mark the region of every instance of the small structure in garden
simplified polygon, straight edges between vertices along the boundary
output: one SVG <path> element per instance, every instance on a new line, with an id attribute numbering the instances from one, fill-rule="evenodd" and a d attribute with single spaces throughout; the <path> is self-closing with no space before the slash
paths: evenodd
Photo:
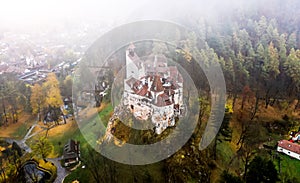
<path id="1" fill-rule="evenodd" d="M 80 160 L 80 143 L 77 141 L 70 139 L 69 140 L 66 145 L 65 143 L 63 154 L 63 158 L 64 166 L 69 166 L 78 163 Z"/>

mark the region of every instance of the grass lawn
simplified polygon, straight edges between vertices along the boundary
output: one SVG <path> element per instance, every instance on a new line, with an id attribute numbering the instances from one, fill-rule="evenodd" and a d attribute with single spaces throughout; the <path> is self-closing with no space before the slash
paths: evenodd
<path id="1" fill-rule="evenodd" d="M 113 108 L 111 104 L 107 104 L 97 115 L 91 118 L 84 121 L 83 122 L 79 131 L 78 127 L 73 133 L 65 132 L 63 139 L 68 139 L 68 135 L 75 139 L 81 142 L 81 149 L 82 149 L 86 149 L 90 145 L 94 146 L 99 137 L 100 132 L 103 133 L 105 132 L 105 127 L 113 111 Z M 106 160 L 107 165 L 99 164 L 99 169 L 103 168 L 103 166 L 110 166 L 112 165 L 115 170 L 115 174 L 120 182 L 133 182 L 136 177 L 140 182 L 147 180 L 153 182 L 164 182 L 163 169 L 163 163 L 158 163 L 149 165 L 139 166 L 132 166 L 114 162 L 110 160 Z M 64 183 L 69 183 L 75 180 L 79 180 L 81 182 L 93 182 L 92 176 L 87 169 L 83 169 L 80 167 L 73 171 L 70 175 L 65 178 Z M 56 144 L 58 139 L 62 142 L 61 136 L 60 138 L 52 138 L 51 141 Z M 86 152 L 83 150 L 82 151 L 81 157 L 87 157 Z"/>
<path id="2" fill-rule="evenodd" d="M 79 135 L 80 135 L 80 130 L 76 127 L 69 129 L 64 133 L 61 135 L 49 137 L 49 141 L 53 144 L 54 148 L 54 152 L 53 156 L 56 157 L 61 156 L 63 152 L 63 148 L 66 143 L 67 143 L 69 139 L 75 139 L 73 138 Z"/>
<path id="3" fill-rule="evenodd" d="M 279 153 L 280 161 L 280 173 L 278 172 L 281 179 L 282 183 L 284 179 L 289 178 L 293 180 L 295 182 L 300 182 L 300 161 L 296 159 L 290 157 L 284 154 Z M 279 172 L 279 163 L 278 159 L 274 159 L 273 162 L 276 166 L 276 168 Z"/>
<path id="4" fill-rule="evenodd" d="M 106 125 L 107 127 L 107 124 L 109 120 L 109 119 L 111 116 L 113 112 L 113 107 L 111 103 L 108 103 L 105 107 L 104 109 L 99 112 L 99 116 L 101 120 L 101 121 L 105 127 Z"/>
<path id="5" fill-rule="evenodd" d="M 55 127 L 53 129 L 49 130 L 48 137 L 49 141 L 53 144 L 54 148 L 54 151 L 50 157 L 58 157 L 62 155 L 63 151 L 63 147 L 67 142 L 70 139 L 78 140 L 81 144 L 81 148 L 83 148 L 88 145 L 88 143 L 95 146 L 101 129 L 103 133 L 105 129 L 104 127 L 101 123 L 106 125 L 108 120 L 109 120 L 110 116 L 113 111 L 111 104 L 104 104 L 105 106 L 103 107 L 99 113 L 99 115 L 91 116 L 82 122 L 80 129 L 79 129 L 77 124 L 76 121 L 69 120 L 66 124 Z M 40 136 L 44 136 L 46 132 L 44 132 L 34 137 L 36 139 Z"/>
<path id="6" fill-rule="evenodd" d="M 13 132 L 11 136 L 14 138 L 19 140 L 23 138 L 26 134 L 30 126 L 31 125 L 27 123 L 23 123 L 14 131 L 16 132 Z"/>
<path id="7" fill-rule="evenodd" d="M 99 164 L 99 172 L 105 173 L 105 172 L 106 171 L 101 170 L 105 165 L 107 169 L 107 167 L 111 165 L 114 171 L 112 172 L 106 172 L 107 173 L 112 174 L 114 175 L 101 175 L 104 180 L 108 181 L 108 176 L 112 176 L 117 178 L 118 182 L 130 183 L 128 182 L 134 182 L 134 178 L 138 182 L 165 182 L 163 172 L 163 163 L 157 163 L 149 165 L 138 166 L 134 166 L 117 163 L 110 160 L 107 160 L 107 164 Z M 87 168 L 83 169 L 80 167 L 75 170 L 69 175 L 65 178 L 64 183 L 70 183 L 75 180 L 77 180 L 80 182 L 87 182 L 91 183 L 95 182 L 91 174 Z M 88 166 L 90 165 L 85 165 Z"/>
<path id="8" fill-rule="evenodd" d="M 235 154 L 234 150 L 231 147 L 230 142 L 228 142 L 224 141 L 226 142 L 218 143 L 217 148 L 217 153 L 218 159 L 219 159 L 223 160 L 218 163 L 220 163 L 224 166 L 227 166 L 228 165 Z"/>

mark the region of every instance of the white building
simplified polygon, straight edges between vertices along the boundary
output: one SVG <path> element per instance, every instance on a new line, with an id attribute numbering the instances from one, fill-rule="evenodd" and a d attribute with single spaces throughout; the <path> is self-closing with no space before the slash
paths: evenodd
<path id="1" fill-rule="evenodd" d="M 124 81 L 124 105 L 128 106 L 136 118 L 142 120 L 146 120 L 149 118 L 155 126 L 155 130 L 157 134 L 162 133 L 167 127 L 175 125 L 175 118 L 180 116 L 182 114 L 183 106 L 183 79 L 176 66 L 168 66 L 166 57 L 162 55 L 150 55 L 147 60 L 144 61 L 140 59 L 134 51 L 135 46 L 131 44 L 126 51 L 126 78 Z"/>
<path id="2" fill-rule="evenodd" d="M 297 159 L 300 160 L 300 145 L 298 143 L 294 143 L 287 140 L 282 140 L 278 142 L 278 144 L 277 151 L 280 152 L 287 154 L 287 155 Z"/>

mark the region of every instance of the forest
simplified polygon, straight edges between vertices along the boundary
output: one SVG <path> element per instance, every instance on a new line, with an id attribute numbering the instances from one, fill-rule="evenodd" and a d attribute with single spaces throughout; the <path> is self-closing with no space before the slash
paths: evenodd
<path id="1" fill-rule="evenodd" d="M 155 164 L 139 166 L 121 164 L 105 158 L 89 146 L 87 140 L 83 138 L 77 126 L 67 132 L 63 138 L 70 137 L 81 140 L 82 147 L 82 162 L 87 165 L 86 169 L 76 170 L 66 177 L 65 182 L 71 182 L 75 180 L 97 182 L 118 182 L 122 180 L 126 182 L 223 182 L 299 182 L 300 162 L 276 151 L 277 141 L 289 138 L 290 131 L 299 130 L 300 124 L 300 2 L 295 0 L 288 0 L 283 2 L 279 0 L 256 1 L 255 5 L 243 1 L 242 6 L 221 10 L 216 8 L 216 16 L 213 20 L 206 17 L 182 17 L 181 21 L 190 28 L 188 33 L 176 32 L 178 40 L 171 40 L 172 45 L 152 42 L 146 44 L 147 49 L 137 48 L 137 52 L 141 55 L 147 55 L 149 50 L 157 54 L 163 54 L 169 58 L 174 58 L 190 75 L 198 89 L 200 106 L 198 126 L 189 140 L 181 149 L 170 157 Z M 19 122 L 22 115 L 27 114 L 34 116 L 40 114 L 42 118 L 51 107 L 56 108 L 63 104 L 62 97 L 71 97 L 73 81 L 72 76 L 50 74 L 44 83 L 29 86 L 19 81 L 14 74 L 2 74 L 0 78 L 0 127 L 4 128 Z M 199 60 L 208 69 L 212 67 L 217 63 L 221 66 L 224 76 L 226 85 L 226 99 L 225 114 L 220 130 L 209 146 L 203 150 L 199 150 L 199 145 L 209 114 L 212 97 L 208 95 L 211 89 L 203 72 L 199 66 Z M 113 110 L 108 98 L 104 98 L 103 109 L 99 113 L 100 119 L 108 121 Z M 112 58 L 115 68 L 112 72 L 116 78 L 125 56 L 117 52 Z M 56 151 L 64 141 L 50 136 L 48 140 L 52 142 Z M 91 79 L 86 69 L 87 65 L 81 65 L 84 70 L 81 79 Z M 151 136 L 153 141 L 157 141 L 164 137 L 167 133 L 160 136 Z M 57 117 L 54 126 L 59 126 Z M 147 134 L 143 134 L 145 138 L 150 138 Z M 168 34 L 162 32 L 161 36 Z M 102 59 L 101 54 L 97 58 Z"/>

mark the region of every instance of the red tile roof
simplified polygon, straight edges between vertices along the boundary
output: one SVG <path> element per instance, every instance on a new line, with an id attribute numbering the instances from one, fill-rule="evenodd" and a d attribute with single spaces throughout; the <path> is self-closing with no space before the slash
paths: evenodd
<path id="1" fill-rule="evenodd" d="M 141 90 L 140 90 L 135 93 L 141 96 L 145 96 L 148 92 L 148 86 L 144 85 Z"/>
<path id="2" fill-rule="evenodd" d="M 293 143 L 287 140 L 282 140 L 278 142 L 278 146 L 293 152 L 299 154 L 300 154 L 300 145 L 296 143 Z"/>
<path id="3" fill-rule="evenodd" d="M 135 83 L 139 82 L 137 83 L 141 83 L 142 82 L 137 79 L 133 77 L 129 78 L 126 82 L 126 84 L 128 84 L 132 89 L 135 84 Z"/>
<path id="4" fill-rule="evenodd" d="M 159 95 L 158 94 L 157 101 L 156 105 L 160 107 L 171 105 L 172 103 L 170 100 L 168 95 L 164 93 Z"/>
<path id="5" fill-rule="evenodd" d="M 153 77 L 155 78 L 154 79 L 151 87 L 151 91 L 158 92 L 160 92 L 164 90 L 162 83 L 159 76 L 157 75 Z"/>

